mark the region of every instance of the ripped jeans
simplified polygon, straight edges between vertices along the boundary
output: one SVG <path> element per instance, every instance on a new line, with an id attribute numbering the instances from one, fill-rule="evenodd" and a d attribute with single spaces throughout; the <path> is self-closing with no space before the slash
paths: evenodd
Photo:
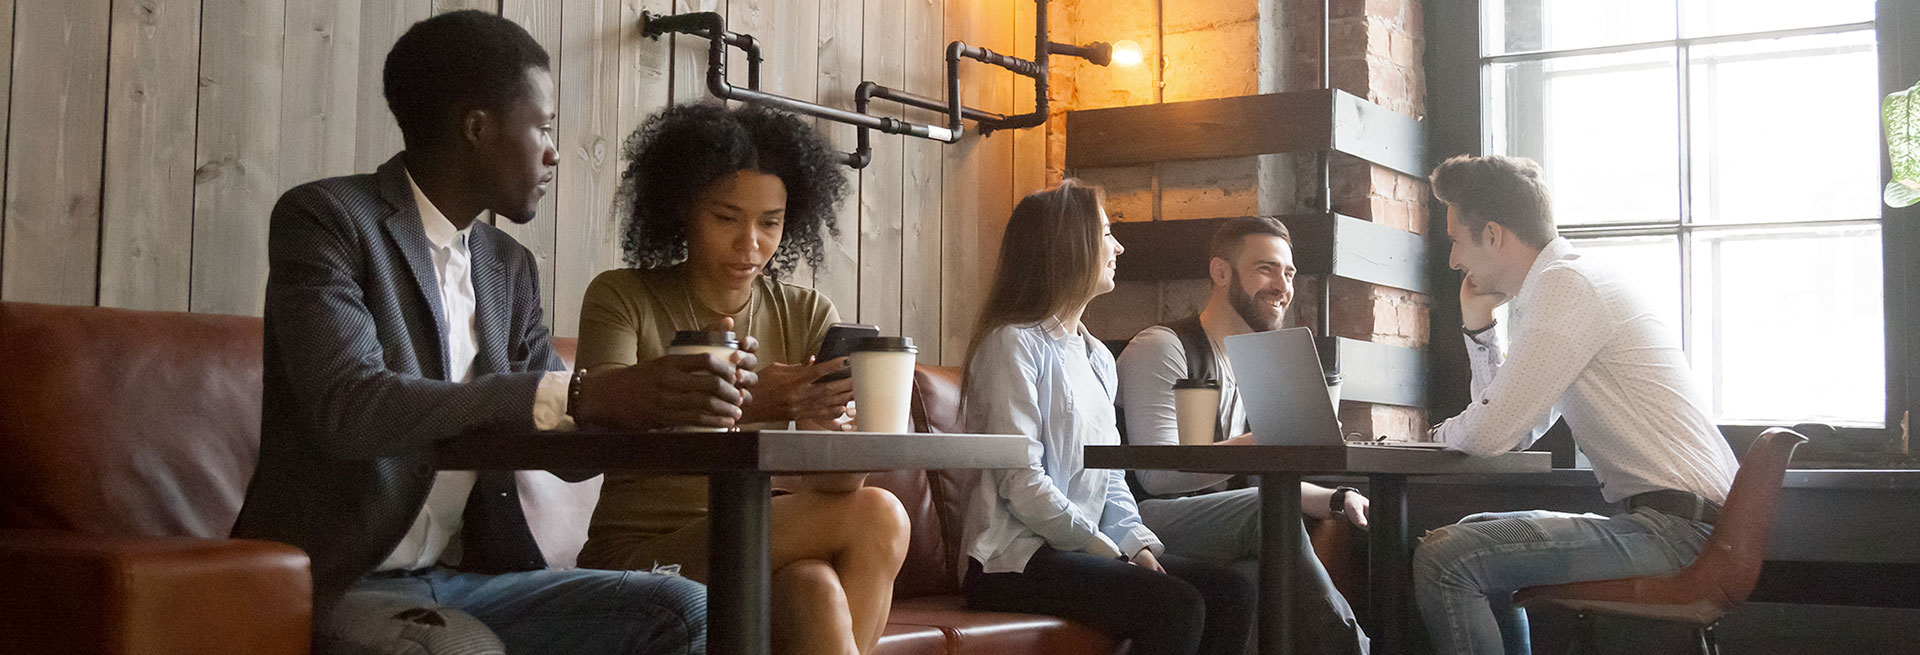
<path id="1" fill-rule="evenodd" d="M 1531 586 L 1654 575 L 1688 566 L 1703 547 L 1712 527 L 1643 507 L 1611 517 L 1540 511 L 1477 514 L 1429 533 L 1415 551 L 1412 565 L 1416 599 L 1435 653 L 1526 655 L 1531 650 L 1525 613 L 1511 604 L 1513 591 Z"/>
<path id="2" fill-rule="evenodd" d="M 316 641 L 321 655 L 488 655 L 502 653 L 576 653 L 606 655 L 698 655 L 705 652 L 706 622 L 706 588 L 685 578 L 636 571 L 544 570 L 488 575 L 436 567 L 392 577 L 369 576 L 351 587 L 318 627 Z"/>

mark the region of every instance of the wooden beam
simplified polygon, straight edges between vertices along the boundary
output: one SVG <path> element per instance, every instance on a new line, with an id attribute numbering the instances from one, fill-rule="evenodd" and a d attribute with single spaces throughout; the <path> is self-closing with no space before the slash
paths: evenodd
<path id="1" fill-rule="evenodd" d="M 942 350 L 944 249 L 942 244 L 944 203 L 943 170 L 945 144 L 924 139 L 904 139 L 901 212 L 901 334 L 915 338 L 920 350 L 919 361 L 934 363 L 945 361 Z M 914 2 L 903 4 L 906 12 L 899 41 L 903 54 L 905 88 L 914 90 L 939 88 L 945 78 L 944 61 L 939 48 L 919 47 L 929 43 L 944 43 L 945 5 Z M 939 120 L 935 113 L 907 108 L 902 115 L 910 120 L 922 121 Z"/>
<path id="2" fill-rule="evenodd" d="M 191 272 L 195 140 L 201 0 L 165 0 L 157 2 L 115 4 L 110 39 L 106 131 L 100 247 L 99 305 L 169 311 L 187 311 Z"/>
<path id="3" fill-rule="evenodd" d="M 1234 97 L 1067 112 L 1066 163 L 1069 169 L 1124 166 L 1174 160 L 1220 158 L 1284 152 L 1309 151 L 1331 145 L 1329 101 L 1325 90 Z"/>
<path id="4" fill-rule="evenodd" d="M 1422 293 L 1428 293 L 1428 250 L 1423 236 L 1377 223 L 1337 214 L 1331 220 L 1334 247 L 1331 271 L 1335 276 Z M 1289 223 L 1289 229 L 1295 229 L 1293 223 Z"/>
<path id="5" fill-rule="evenodd" d="M 268 273 L 266 220 L 285 185 L 279 175 L 285 29 L 285 5 L 234 0 L 208 0 L 202 4 L 196 163 L 194 180 L 190 304 L 190 311 L 261 316 Z"/>
<path id="6" fill-rule="evenodd" d="M 1424 127 L 1418 121 L 1342 91 L 1325 89 L 1067 112 L 1066 163 L 1070 169 L 1124 166 L 1166 161 L 1220 158 L 1331 149 L 1414 176 L 1426 175 Z"/>
<path id="7" fill-rule="evenodd" d="M 21 2 L 14 9 L 13 43 L 4 209 L 4 255 L 0 257 L 0 296 L 7 300 L 82 305 L 96 304 L 102 173 L 105 141 L 110 3 L 99 0 L 65 2 Z"/>
<path id="8" fill-rule="evenodd" d="M 1343 377 L 1342 400 L 1413 407 L 1423 407 L 1426 401 L 1425 381 L 1427 376 L 1428 359 L 1426 351 L 1344 338 L 1335 338 L 1335 345 L 1338 355 L 1339 369 Z"/>
<path id="9" fill-rule="evenodd" d="M 1339 214 L 1300 214 L 1276 217 L 1288 226 L 1294 245 L 1295 265 L 1303 275 L 1331 274 L 1365 282 L 1425 293 L 1429 284 L 1424 273 L 1429 258 L 1422 236 Z M 1111 225 L 1116 237 L 1129 248 L 1119 259 L 1118 280 L 1157 281 L 1206 278 L 1207 274 L 1208 246 L 1212 233 L 1230 218 L 1125 222 Z"/>

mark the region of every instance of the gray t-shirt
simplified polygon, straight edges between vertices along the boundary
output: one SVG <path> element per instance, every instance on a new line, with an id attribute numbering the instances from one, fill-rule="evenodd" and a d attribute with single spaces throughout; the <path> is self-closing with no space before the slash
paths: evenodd
<path id="1" fill-rule="evenodd" d="M 1172 384 L 1187 376 L 1188 366 L 1185 349 L 1177 335 L 1166 326 L 1153 326 L 1142 331 L 1133 338 L 1117 360 L 1119 385 L 1118 403 L 1124 411 L 1128 443 L 1135 445 L 1177 445 L 1179 441 Z M 1227 475 L 1143 470 L 1136 472 L 1138 482 L 1150 494 L 1165 495 L 1214 490 L 1231 478 Z M 1222 394 L 1219 415 L 1222 439 L 1246 433 L 1249 428 L 1233 374 L 1220 344 L 1214 342 L 1212 349 L 1215 369 L 1221 377 Z"/>

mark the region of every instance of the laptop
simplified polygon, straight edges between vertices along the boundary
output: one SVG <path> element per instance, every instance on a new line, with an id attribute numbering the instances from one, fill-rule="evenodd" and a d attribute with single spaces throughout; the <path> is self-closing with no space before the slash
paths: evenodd
<path id="1" fill-rule="evenodd" d="M 1329 396 L 1313 336 L 1309 328 L 1289 328 L 1227 337 L 1224 344 L 1257 445 L 1331 446 L 1338 445 L 1426 449 L 1444 448 L 1443 444 L 1420 442 L 1348 442 L 1344 440 L 1335 409 Z"/>

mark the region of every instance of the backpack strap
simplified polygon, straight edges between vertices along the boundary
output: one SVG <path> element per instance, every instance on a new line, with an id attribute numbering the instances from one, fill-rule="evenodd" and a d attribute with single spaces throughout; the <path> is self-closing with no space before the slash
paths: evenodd
<path id="1" fill-rule="evenodd" d="M 1221 379 L 1214 360 L 1213 349 L 1198 315 L 1159 324 L 1173 332 L 1180 341 L 1187 361 L 1187 379 Z M 1125 474 L 1136 499 L 1151 499 L 1174 498 L 1195 495 L 1193 492 L 1163 495 L 1149 494 L 1139 482 L 1135 472 L 1130 470 Z M 1247 485 L 1245 476 L 1236 476 L 1229 481 L 1228 488 L 1241 488 Z M 1214 441 L 1218 442 L 1226 438 L 1222 428 L 1216 420 Z M 1118 413 L 1122 440 L 1126 442 L 1124 414 Z"/>
<path id="2" fill-rule="evenodd" d="M 1221 379 L 1216 370 L 1211 343 L 1205 332 L 1198 315 L 1161 324 L 1176 335 L 1181 342 L 1186 356 L 1189 379 Z"/>

